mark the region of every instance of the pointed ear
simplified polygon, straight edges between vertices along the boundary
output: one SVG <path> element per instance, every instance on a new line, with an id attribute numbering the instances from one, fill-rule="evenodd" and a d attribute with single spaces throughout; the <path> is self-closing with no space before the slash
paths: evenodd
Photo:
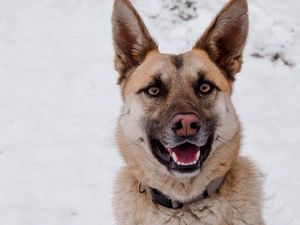
<path id="1" fill-rule="evenodd" d="M 212 60 L 225 72 L 229 79 L 234 80 L 234 75 L 240 71 L 242 63 L 242 54 L 245 44 L 247 38 L 248 28 L 248 9 L 246 0 L 231 0 L 221 11 L 216 17 L 212 23 L 206 31 L 202 37 L 196 44 L 194 48 L 198 48 L 206 51 Z"/>
<path id="2" fill-rule="evenodd" d="M 129 0 L 115 0 L 113 11 L 112 19 L 113 33 L 113 38 L 115 50 L 115 66 L 120 75 L 119 82 L 120 84 L 126 77 L 126 75 L 129 70 L 139 65 L 145 58 L 148 52 L 157 48 L 155 41 L 151 37 L 144 23 L 139 15 L 132 5 Z"/>

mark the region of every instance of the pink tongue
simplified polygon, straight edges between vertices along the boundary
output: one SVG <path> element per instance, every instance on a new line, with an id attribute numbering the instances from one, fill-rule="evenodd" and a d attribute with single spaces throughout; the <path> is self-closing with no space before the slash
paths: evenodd
<path id="1" fill-rule="evenodd" d="M 196 159 L 196 155 L 199 150 L 199 148 L 198 146 L 187 143 L 173 148 L 168 149 L 171 155 L 173 152 L 176 154 L 178 162 L 189 163 L 194 162 L 194 161 L 198 159 Z"/>

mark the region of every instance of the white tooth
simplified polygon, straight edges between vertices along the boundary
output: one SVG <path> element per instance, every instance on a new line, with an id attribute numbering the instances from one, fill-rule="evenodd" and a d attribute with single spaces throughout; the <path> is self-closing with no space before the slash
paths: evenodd
<path id="1" fill-rule="evenodd" d="M 173 151 L 172 153 L 172 157 L 176 164 L 178 161 L 178 160 L 176 155 Z"/>
<path id="2" fill-rule="evenodd" d="M 200 151 L 201 150 L 199 150 L 196 155 L 196 161 L 198 161 L 200 157 L 200 153 L 201 155 Z"/>
<path id="3" fill-rule="evenodd" d="M 193 165 L 197 164 L 197 160 L 196 160 L 192 162 L 187 163 L 183 162 L 177 161 L 176 154 L 175 157 L 172 153 L 172 157 L 173 157 L 176 164 L 182 166 L 186 166 Z"/>

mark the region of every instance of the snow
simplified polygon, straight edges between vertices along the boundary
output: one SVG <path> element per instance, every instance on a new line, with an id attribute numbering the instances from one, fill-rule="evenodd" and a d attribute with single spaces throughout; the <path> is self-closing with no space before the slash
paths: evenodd
<path id="1" fill-rule="evenodd" d="M 113 54 L 110 19 L 113 0 L 67 0 L 63 1 L 55 0 L 33 1 L 1 0 L 0 5 L 0 198 L 0 225 L 79 225 L 114 224 L 111 203 L 113 182 L 118 170 L 123 164 L 116 147 L 114 134 L 117 119 L 120 111 L 121 101 L 118 86 L 116 85 L 117 75 L 113 67 Z M 244 134 L 242 153 L 253 159 L 260 168 L 265 178 L 265 197 L 264 216 L 268 225 L 300 225 L 300 207 L 298 190 L 300 190 L 299 158 L 300 108 L 299 104 L 300 92 L 300 54 L 299 19 L 300 3 L 295 0 L 250 0 L 249 5 L 251 30 L 245 55 L 245 61 L 242 73 L 238 75 L 233 99 L 243 124 Z M 192 14 L 192 19 L 187 21 L 180 18 L 178 11 L 170 13 L 167 0 L 134 1 L 163 52 L 181 52 L 189 49 L 226 0 L 201 0 L 195 6 L 198 11 L 183 11 Z"/>

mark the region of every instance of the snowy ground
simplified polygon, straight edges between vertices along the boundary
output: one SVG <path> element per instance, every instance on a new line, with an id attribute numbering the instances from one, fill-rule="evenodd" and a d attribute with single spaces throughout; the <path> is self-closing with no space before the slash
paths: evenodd
<path id="1" fill-rule="evenodd" d="M 0 0 L 0 225 L 86 225 L 113 224 L 111 204 L 113 181 L 118 169 L 122 164 L 115 145 L 114 130 L 121 103 L 116 83 L 117 75 L 114 71 L 110 21 L 112 0 L 46 0 L 36 1 Z M 265 176 L 265 200 L 264 215 L 268 225 L 300 225 L 300 167 L 299 162 L 300 126 L 300 37 L 299 0 L 249 0 L 250 8 L 251 27 L 243 72 L 239 75 L 235 85 L 234 102 L 243 123 L 245 137 L 242 152 L 255 160 Z M 135 0 L 135 4 L 141 12 L 154 36 L 160 44 L 160 49 L 165 52 L 178 52 L 189 49 L 213 16 L 226 0 L 200 0 L 196 6 L 197 12 L 190 11 L 193 19 L 186 21 L 181 19 L 177 11 L 169 12 L 167 0 L 157 1 Z"/>

